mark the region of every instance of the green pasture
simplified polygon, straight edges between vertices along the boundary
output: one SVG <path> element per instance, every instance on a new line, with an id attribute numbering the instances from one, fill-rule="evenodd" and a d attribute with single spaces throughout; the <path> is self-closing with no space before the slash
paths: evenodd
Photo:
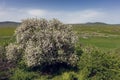
<path id="1" fill-rule="evenodd" d="M 76 32 L 80 39 L 79 40 L 82 45 L 90 45 L 98 47 L 105 50 L 108 49 L 113 49 L 120 48 L 120 26 L 116 25 L 73 25 L 73 30 Z M 2 45 L 6 43 L 8 43 L 12 40 L 9 39 L 11 39 L 13 34 L 14 34 L 15 27 L 0 27 L 0 45 Z"/>
<path id="2" fill-rule="evenodd" d="M 92 38 L 85 39 L 81 38 L 80 40 L 81 44 L 86 45 L 91 45 L 96 46 L 100 48 L 105 50 L 108 49 L 115 49 L 120 48 L 120 37 L 107 37 L 109 38 L 101 37 L 90 37 Z"/>
<path id="3" fill-rule="evenodd" d="M 90 45 L 98 47 L 104 50 L 115 49 L 120 48 L 120 25 L 74 25 L 73 28 L 74 31 L 78 33 L 76 34 L 78 34 L 80 39 L 79 40 L 82 45 Z"/>
<path id="4" fill-rule="evenodd" d="M 11 42 L 11 40 L 13 37 L 14 32 L 15 28 L 16 27 L 0 27 L 0 45 L 3 45 L 7 43 Z"/>
<path id="5" fill-rule="evenodd" d="M 0 37 L 12 36 L 14 32 L 15 28 L 16 27 L 0 27 Z"/>
<path id="6" fill-rule="evenodd" d="M 83 32 L 94 32 L 107 34 L 120 35 L 120 25 L 74 25 L 73 28 L 73 30 L 77 31 L 78 33 Z"/>

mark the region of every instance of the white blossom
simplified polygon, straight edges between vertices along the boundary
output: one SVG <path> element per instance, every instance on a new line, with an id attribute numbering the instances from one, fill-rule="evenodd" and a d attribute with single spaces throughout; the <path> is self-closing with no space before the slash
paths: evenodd
<path id="1" fill-rule="evenodd" d="M 22 24 L 17 28 L 15 32 L 16 38 L 16 43 L 19 45 L 10 44 L 10 45 L 6 47 L 7 51 L 8 60 L 9 59 L 18 58 L 15 55 L 19 53 L 18 45 L 21 49 L 22 48 L 24 54 L 23 56 L 27 65 L 30 67 L 32 67 L 40 65 L 44 63 L 52 64 L 53 63 L 58 62 L 62 63 L 63 62 L 68 64 L 75 65 L 77 62 L 78 58 L 76 54 L 75 53 L 75 44 L 77 40 L 77 38 L 74 33 L 75 32 L 72 32 L 71 26 L 66 25 L 55 19 L 48 21 L 44 19 L 40 19 L 32 18 L 34 19 L 29 19 L 23 20 Z"/>
<path id="2" fill-rule="evenodd" d="M 10 43 L 6 48 L 6 55 L 7 59 L 13 61 L 13 60 L 17 60 L 20 56 L 19 57 L 20 53 L 20 47 L 18 45 Z"/>

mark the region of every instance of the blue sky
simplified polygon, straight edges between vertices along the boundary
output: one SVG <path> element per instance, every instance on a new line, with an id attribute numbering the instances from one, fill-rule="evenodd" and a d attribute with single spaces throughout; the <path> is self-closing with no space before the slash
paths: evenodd
<path id="1" fill-rule="evenodd" d="M 22 19 L 35 17 L 40 18 L 46 18 L 48 19 L 57 18 L 63 22 L 66 23 L 78 23 L 95 22 L 103 22 L 107 23 L 116 24 L 120 23 L 120 0 L 0 0 L 0 21 L 21 21 Z"/>

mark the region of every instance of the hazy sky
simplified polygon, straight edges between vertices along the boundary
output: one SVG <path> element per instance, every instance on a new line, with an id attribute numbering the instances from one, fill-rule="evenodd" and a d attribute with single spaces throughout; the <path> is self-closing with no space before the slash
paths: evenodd
<path id="1" fill-rule="evenodd" d="M 63 22 L 66 23 L 79 23 L 94 22 L 98 22 L 115 23 L 120 23 L 120 0 L 0 0 L 0 21 L 21 21 L 21 19 L 29 18 L 34 17 L 41 18 L 45 18 L 49 19 L 53 18 L 57 18 Z"/>

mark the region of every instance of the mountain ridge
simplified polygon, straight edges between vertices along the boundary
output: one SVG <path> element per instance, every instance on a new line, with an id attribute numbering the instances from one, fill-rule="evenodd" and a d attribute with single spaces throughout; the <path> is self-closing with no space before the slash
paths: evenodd
<path id="1" fill-rule="evenodd" d="M 89 22 L 85 23 L 80 23 L 70 24 L 74 26 L 77 25 L 75 26 L 84 25 L 89 26 L 98 25 L 100 26 L 103 25 L 101 26 L 106 25 L 119 25 L 120 27 L 120 24 L 110 24 L 102 22 Z M 16 27 L 20 25 L 21 23 L 22 22 L 9 21 L 4 21 L 0 22 L 0 27 Z"/>
<path id="2" fill-rule="evenodd" d="M 0 27 L 16 27 L 21 24 L 20 23 L 20 22 L 8 21 L 4 21 L 0 22 Z"/>

